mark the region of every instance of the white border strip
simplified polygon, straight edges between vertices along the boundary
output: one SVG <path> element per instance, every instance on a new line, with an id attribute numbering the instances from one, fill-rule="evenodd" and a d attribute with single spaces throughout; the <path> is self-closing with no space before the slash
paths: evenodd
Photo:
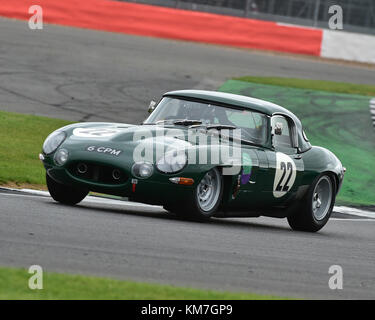
<path id="1" fill-rule="evenodd" d="M 368 63 L 375 64 L 375 36 L 348 32 L 337 30 L 332 30 L 324 29 L 321 47 L 321 57 Z"/>
<path id="2" fill-rule="evenodd" d="M 361 217 L 365 217 L 375 219 L 375 212 L 365 210 L 354 208 L 342 206 L 335 206 L 333 210 L 334 212 L 344 214 L 357 216 Z"/>
<path id="3" fill-rule="evenodd" d="M 375 98 L 374 98 L 370 100 L 370 113 L 374 128 L 375 128 Z"/>
<path id="4" fill-rule="evenodd" d="M 332 218 L 331 216 L 330 221 L 340 221 L 357 222 L 375 222 L 375 219 L 367 218 L 354 218 L 356 219 L 348 218 Z"/>
<path id="5" fill-rule="evenodd" d="M 130 207 L 128 206 L 135 207 L 142 207 L 152 209 L 163 209 L 163 207 L 161 206 L 151 205 L 135 202 L 126 201 L 113 199 L 109 198 L 94 196 L 88 196 L 81 202 L 92 203 L 104 204 L 111 205 L 120 205 Z M 44 197 L 50 197 L 50 195 L 48 191 L 44 191 L 29 189 L 24 189 L 6 188 L 0 187 L 2 189 L 26 193 L 29 195 L 32 195 Z M 21 196 L 24 194 L 17 194 L 17 196 Z M 5 193 L 5 195 L 10 195 L 6 193 Z"/>
<path id="6" fill-rule="evenodd" d="M 113 205 L 117 205 L 129 207 L 129 206 L 136 207 L 141 207 L 151 209 L 163 209 L 162 206 L 144 204 L 142 203 L 119 200 L 101 197 L 91 196 L 87 196 L 82 202 L 92 203 Z M 375 212 L 354 208 L 343 206 L 335 206 L 333 210 L 334 212 L 344 214 L 355 216 L 368 218 L 375 219 Z M 11 191 L 16 191 L 34 195 L 46 197 L 50 197 L 49 192 L 29 189 L 2 188 Z M 331 219 L 348 220 L 358 220 L 356 219 L 347 219 L 333 218 Z"/>

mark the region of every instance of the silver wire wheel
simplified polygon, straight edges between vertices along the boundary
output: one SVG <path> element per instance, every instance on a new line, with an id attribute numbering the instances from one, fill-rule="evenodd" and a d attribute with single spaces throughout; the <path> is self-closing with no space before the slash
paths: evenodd
<path id="1" fill-rule="evenodd" d="M 322 220 L 326 217 L 330 210 L 333 194 L 333 189 L 331 179 L 327 176 L 322 176 L 319 180 L 315 186 L 312 196 L 312 210 L 314 218 L 318 221 Z"/>
<path id="2" fill-rule="evenodd" d="M 219 171 L 215 168 L 206 173 L 206 175 L 202 179 L 198 186 L 196 190 L 197 202 L 200 209 L 204 212 L 210 212 L 217 204 L 220 198 L 222 185 L 221 181 L 221 177 Z"/>

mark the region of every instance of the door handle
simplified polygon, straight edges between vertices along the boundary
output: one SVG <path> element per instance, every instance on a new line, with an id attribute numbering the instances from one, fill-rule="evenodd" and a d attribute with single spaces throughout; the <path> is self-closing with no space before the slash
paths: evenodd
<path id="1" fill-rule="evenodd" d="M 302 158 L 302 156 L 300 155 L 295 155 L 293 158 L 297 160 L 303 159 Z"/>

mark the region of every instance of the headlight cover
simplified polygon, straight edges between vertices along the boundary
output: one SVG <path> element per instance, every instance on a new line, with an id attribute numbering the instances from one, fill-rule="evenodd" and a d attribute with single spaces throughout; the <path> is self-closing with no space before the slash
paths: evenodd
<path id="1" fill-rule="evenodd" d="M 46 139 L 43 145 L 43 151 L 45 154 L 49 154 L 55 151 L 62 143 L 66 138 L 66 133 L 63 131 L 56 131 L 52 133 L 46 138 Z"/>
<path id="2" fill-rule="evenodd" d="M 166 152 L 156 163 L 156 166 L 158 170 L 164 173 L 174 173 L 179 171 L 182 170 L 187 163 L 187 157 L 184 151 L 173 150 L 173 151 Z"/>
<path id="3" fill-rule="evenodd" d="M 151 176 L 153 172 L 153 165 L 149 163 L 145 162 L 136 162 L 132 167 L 132 172 L 135 177 L 140 178 L 147 178 Z"/>
<path id="4" fill-rule="evenodd" d="M 60 149 L 55 153 L 54 158 L 54 160 L 57 165 L 61 166 L 65 164 L 68 159 L 68 151 L 64 149 Z"/>

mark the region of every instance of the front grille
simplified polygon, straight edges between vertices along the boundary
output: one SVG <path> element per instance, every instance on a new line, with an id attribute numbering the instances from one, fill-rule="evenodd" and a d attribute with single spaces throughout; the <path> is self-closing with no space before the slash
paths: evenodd
<path id="1" fill-rule="evenodd" d="M 112 185 L 122 184 L 126 182 L 128 178 L 127 176 L 121 169 L 109 166 L 100 165 L 84 162 L 77 162 L 70 165 L 68 169 L 73 176 L 86 181 Z"/>

